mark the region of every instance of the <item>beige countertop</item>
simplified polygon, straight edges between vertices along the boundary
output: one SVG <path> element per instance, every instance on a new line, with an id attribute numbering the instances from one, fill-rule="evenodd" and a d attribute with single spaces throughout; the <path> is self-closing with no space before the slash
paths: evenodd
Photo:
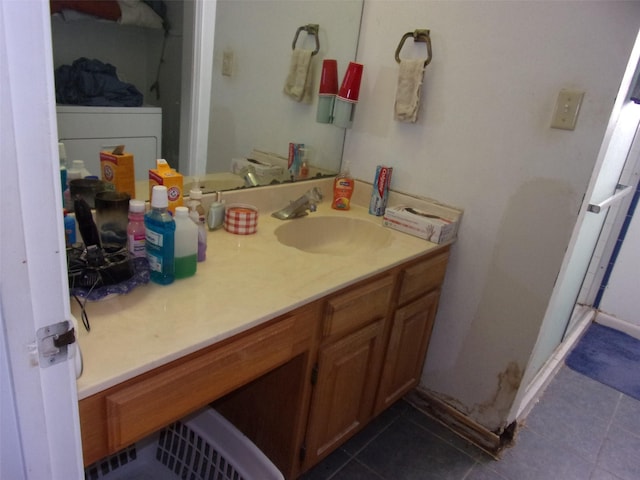
<path id="1" fill-rule="evenodd" d="M 286 186 L 262 189 L 226 196 L 227 203 L 243 202 L 257 205 L 260 212 L 257 234 L 244 236 L 231 234 L 222 229 L 208 233 L 207 261 L 199 263 L 196 275 L 165 286 L 150 283 L 136 288 L 127 294 L 85 304 L 91 327 L 90 333 L 80 326 L 78 335 L 84 363 L 83 373 L 77 381 L 79 399 L 85 398 L 119 383 L 260 324 L 332 292 L 434 249 L 437 245 L 391 229 L 391 241 L 373 254 L 333 255 L 307 253 L 279 243 L 273 231 L 279 226 L 296 220 L 283 221 L 271 217 L 270 213 L 297 197 L 299 191 L 306 191 L 313 183 L 305 181 L 306 185 L 283 190 Z M 355 205 L 347 212 L 330 209 L 330 182 L 318 181 L 326 197 L 313 216 L 350 216 L 381 225 L 383 219 L 368 214 L 368 207 Z M 80 308 L 72 301 L 72 313 L 79 320 Z"/>

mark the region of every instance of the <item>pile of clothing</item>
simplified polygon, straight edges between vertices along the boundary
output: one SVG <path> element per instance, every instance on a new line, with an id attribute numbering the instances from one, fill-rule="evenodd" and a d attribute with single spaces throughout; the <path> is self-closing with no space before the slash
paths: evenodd
<path id="1" fill-rule="evenodd" d="M 62 65 L 55 70 L 56 103 L 60 104 L 83 105 L 88 106 L 137 107 L 143 105 L 143 94 L 133 85 L 120 81 L 116 73 L 115 67 L 95 59 L 79 58 L 70 65 Z"/>

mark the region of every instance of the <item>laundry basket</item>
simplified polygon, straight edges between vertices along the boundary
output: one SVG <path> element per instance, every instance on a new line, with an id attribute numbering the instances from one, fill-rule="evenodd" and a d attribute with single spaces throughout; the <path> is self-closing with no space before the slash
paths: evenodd
<path id="1" fill-rule="evenodd" d="M 208 408 L 171 425 L 159 432 L 117 453 L 95 463 L 85 469 L 85 480 L 172 480 L 176 479 L 211 480 L 284 480 L 283 476 L 264 454 L 245 436 L 223 417 L 212 409 Z"/>

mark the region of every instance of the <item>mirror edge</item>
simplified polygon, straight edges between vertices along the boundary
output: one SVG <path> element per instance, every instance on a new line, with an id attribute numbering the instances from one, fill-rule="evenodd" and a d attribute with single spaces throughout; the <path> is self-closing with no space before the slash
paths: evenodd
<path id="1" fill-rule="evenodd" d="M 205 173 L 207 156 L 209 121 L 209 110 L 212 82 L 213 57 L 203 53 L 213 51 L 217 0 L 209 0 L 205 2 L 189 1 L 184 1 L 184 25 L 185 39 L 183 46 L 182 79 L 190 78 L 188 84 L 183 83 L 181 98 L 182 103 L 180 129 L 180 156 L 179 169 L 189 176 L 195 176 Z M 194 29 L 186 28 L 191 21 Z"/>

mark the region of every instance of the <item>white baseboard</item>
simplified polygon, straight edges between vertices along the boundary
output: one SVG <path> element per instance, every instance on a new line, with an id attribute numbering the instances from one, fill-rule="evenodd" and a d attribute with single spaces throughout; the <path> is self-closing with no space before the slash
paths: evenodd
<path id="1" fill-rule="evenodd" d="M 573 327 L 571 331 L 556 348 L 550 357 L 541 368 L 527 387 L 525 392 L 522 396 L 517 407 L 512 408 L 512 413 L 508 418 L 520 422 L 525 419 L 548 385 L 553 379 L 558 371 L 561 367 L 566 357 L 585 332 L 594 319 L 595 311 L 591 308 L 585 308 L 574 311 L 576 318 L 572 318 Z"/>
<path id="2" fill-rule="evenodd" d="M 640 326 L 631 323 L 617 318 L 608 314 L 599 311 L 596 316 L 595 322 L 622 332 L 627 334 L 635 338 L 640 339 Z"/>

